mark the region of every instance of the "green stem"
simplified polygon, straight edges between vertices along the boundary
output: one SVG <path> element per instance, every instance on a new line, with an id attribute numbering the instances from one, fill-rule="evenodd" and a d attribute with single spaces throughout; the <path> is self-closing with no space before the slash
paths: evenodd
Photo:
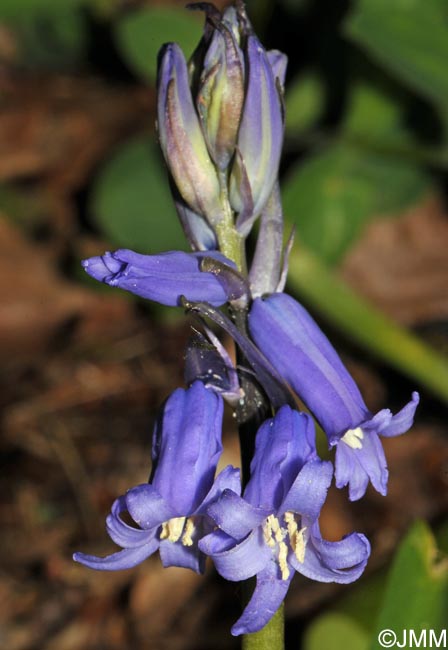
<path id="1" fill-rule="evenodd" d="M 247 483 L 251 458 L 253 454 L 256 433 L 259 427 L 270 413 L 271 406 L 257 384 L 244 373 L 239 373 L 240 384 L 244 392 L 244 398 L 236 409 L 236 413 L 239 432 L 243 482 L 243 486 Z M 226 174 L 222 173 L 220 177 L 221 193 L 221 203 L 223 207 L 222 219 L 214 226 L 220 251 L 229 259 L 235 263 L 239 272 L 247 276 L 247 267 L 245 255 L 245 241 L 238 232 L 234 224 L 234 215 L 229 202 Z M 283 603 L 266 626 L 258 633 L 243 635 L 242 644 L 243 650 L 284 650 L 284 613 Z M 236 325 L 241 332 L 247 335 L 247 309 L 234 307 L 231 312 Z M 253 581 L 246 581 L 242 586 L 245 604 L 252 594 Z M 240 353 L 237 353 L 243 365 L 245 365 Z"/>
<path id="2" fill-rule="evenodd" d="M 284 608 L 283 603 L 266 626 L 258 632 L 251 634 L 247 634 L 243 636 L 242 645 L 242 650 L 284 650 Z"/>

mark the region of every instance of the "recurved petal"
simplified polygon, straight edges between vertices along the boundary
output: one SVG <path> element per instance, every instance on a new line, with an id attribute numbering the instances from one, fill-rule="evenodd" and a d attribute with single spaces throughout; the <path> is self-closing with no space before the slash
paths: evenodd
<path id="1" fill-rule="evenodd" d="M 176 510 L 175 506 L 168 504 L 165 500 L 151 484 L 142 484 L 129 490 L 125 496 L 126 508 L 135 522 L 144 529 L 152 529 L 158 526 L 172 518 L 182 514 Z"/>
<path id="2" fill-rule="evenodd" d="M 240 469 L 229 465 L 220 472 L 216 478 L 209 492 L 204 499 L 195 514 L 205 515 L 209 506 L 218 499 L 225 490 L 229 490 L 239 495 L 241 491 L 241 484 Z"/>
<path id="3" fill-rule="evenodd" d="M 335 474 L 337 487 L 341 488 L 349 484 L 349 497 L 351 501 L 359 500 L 364 494 L 370 479 L 375 489 L 382 495 L 386 495 L 387 491 L 388 475 L 387 463 L 381 441 L 375 431 L 365 430 L 361 448 L 351 448 L 342 438 L 337 445 L 335 463 L 336 469 Z"/>
<path id="4" fill-rule="evenodd" d="M 221 282 L 211 273 L 201 271 L 201 262 L 204 256 L 215 258 L 222 263 L 232 266 L 231 262 L 217 252 L 206 252 L 188 253 L 173 251 L 157 255 L 143 255 L 124 248 L 114 252 L 85 260 L 81 263 L 85 271 L 94 278 L 111 286 L 118 287 L 144 298 L 169 306 L 176 306 L 180 304 L 180 297 L 184 296 L 193 301 L 204 300 L 215 306 L 219 306 L 227 302 L 227 296 Z"/>
<path id="5" fill-rule="evenodd" d="M 200 540 L 199 547 L 205 554 L 211 556 L 218 572 L 226 579 L 232 581 L 238 581 L 245 580 L 259 573 L 271 559 L 272 553 L 271 549 L 265 542 L 262 527 L 260 526 L 252 531 L 245 540 L 239 543 L 223 532 L 218 530 L 211 533 Z"/>
<path id="6" fill-rule="evenodd" d="M 208 507 L 207 512 L 219 528 L 236 540 L 240 540 L 247 536 L 251 531 L 261 525 L 263 522 L 272 511 L 264 508 L 256 508 L 231 490 L 225 489 L 220 498 L 214 502 Z"/>
<path id="7" fill-rule="evenodd" d="M 333 472 L 333 467 L 330 461 L 311 460 L 304 465 L 288 492 L 279 509 L 280 514 L 287 512 L 295 512 L 307 517 L 312 521 L 316 521 L 324 504 L 329 487 L 331 483 Z"/>
<path id="8" fill-rule="evenodd" d="M 300 563 L 292 552 L 289 559 L 295 570 L 309 578 L 322 582 L 333 582 L 345 584 L 350 583 L 358 579 L 363 572 L 370 554 L 370 543 L 363 534 L 353 533 L 345 537 L 339 542 L 329 542 L 321 538 L 317 525 L 306 547 L 304 561 Z"/>
<path id="9" fill-rule="evenodd" d="M 278 609 L 285 597 L 294 574 L 291 570 L 290 575 L 287 579 L 282 579 L 278 577 L 278 567 L 272 559 L 262 571 L 257 574 L 257 581 L 256 586 L 251 598 L 242 615 L 230 630 L 233 636 L 257 632 L 267 624 Z"/>
<path id="10" fill-rule="evenodd" d="M 188 546 L 183 545 L 181 541 L 173 542 L 166 540 L 160 542 L 159 552 L 161 560 L 164 567 L 168 567 L 173 566 L 190 569 L 200 574 L 204 573 L 205 565 L 205 557 L 199 550 L 197 544 L 195 544 Z"/>
<path id="11" fill-rule="evenodd" d="M 412 399 L 405 407 L 392 417 L 389 423 L 384 427 L 378 429 L 378 433 L 382 436 L 387 437 L 391 437 L 403 434 L 412 426 L 416 409 L 419 403 L 420 398 L 418 392 L 412 392 Z"/>
<path id="12" fill-rule="evenodd" d="M 133 568 L 144 560 L 157 550 L 159 543 L 155 538 L 150 541 L 138 547 L 128 548 L 103 558 L 76 552 L 73 556 L 74 560 L 92 569 L 112 571 Z"/>
<path id="13" fill-rule="evenodd" d="M 127 507 L 125 497 L 121 497 L 113 503 L 111 511 L 106 520 L 106 527 L 109 535 L 114 542 L 123 548 L 127 548 L 140 546 L 150 541 L 156 535 L 156 529 L 144 530 L 129 525 L 124 522 L 120 516 L 121 513 L 127 511 Z"/>

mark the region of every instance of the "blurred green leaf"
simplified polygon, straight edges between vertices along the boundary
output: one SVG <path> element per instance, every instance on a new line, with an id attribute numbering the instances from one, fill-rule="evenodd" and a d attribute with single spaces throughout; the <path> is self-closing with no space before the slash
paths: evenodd
<path id="1" fill-rule="evenodd" d="M 288 176 L 283 187 L 283 200 L 285 214 L 289 220 L 297 226 L 301 239 L 305 245 L 331 263 L 335 263 L 358 235 L 369 214 L 371 189 L 361 180 L 349 173 L 349 162 L 346 150 L 339 148 L 333 148 L 321 154 L 316 155 L 295 167 Z"/>
<path id="2" fill-rule="evenodd" d="M 448 50 L 448 29 L 446 4 L 438 0 L 382 0 L 358 0 L 345 25 L 346 33 L 387 69 L 410 86 L 441 107 L 446 112 L 448 105 L 448 77 L 447 72 Z"/>
<path id="3" fill-rule="evenodd" d="M 83 4 L 86 0 L 64 0 L 62 3 L 61 0 L 1 0 L 0 5 L 0 19 L 20 18 L 22 19 L 31 14 L 46 13 L 56 13 L 62 10 L 66 10 Z"/>
<path id="4" fill-rule="evenodd" d="M 424 629 L 434 629 L 437 634 L 446 623 L 446 614 L 448 610 L 448 559 L 441 560 L 437 555 L 437 550 L 434 538 L 427 524 L 421 521 L 415 523 L 401 544 L 393 562 L 388 581 L 371 648 L 376 650 L 378 646 L 377 635 L 381 630 L 390 629 L 394 631 L 400 641 L 404 630 L 412 629 L 417 633 Z"/>
<path id="5" fill-rule="evenodd" d="M 324 92 L 322 83 L 318 76 L 312 73 L 308 73 L 297 77 L 288 83 L 285 100 L 286 104 L 286 133 L 296 133 L 308 129 L 321 116 L 324 98 Z"/>
<path id="6" fill-rule="evenodd" d="M 415 202 L 428 188 L 426 176 L 413 164 L 357 148 L 339 145 L 335 145 L 324 152 L 316 155 L 294 167 L 283 186 L 284 211 L 288 219 L 297 226 L 300 237 L 304 244 L 331 264 L 336 263 L 360 234 L 364 225 L 371 217 L 400 210 Z"/>
<path id="7" fill-rule="evenodd" d="M 319 257 L 302 247 L 297 248 L 290 254 L 288 282 L 289 287 L 311 305 L 352 341 L 370 351 L 389 365 L 398 370 L 427 388 L 448 404 L 448 359 L 432 348 L 410 332 L 395 323 L 357 294 L 335 275 Z"/>
<path id="8" fill-rule="evenodd" d="M 398 102 L 383 92 L 380 88 L 364 83 L 359 83 L 351 89 L 346 115 L 343 126 L 343 133 L 365 138 L 374 141 L 393 138 L 397 142 L 408 142 L 411 138 L 410 134 L 404 128 L 402 122 L 402 108 Z"/>
<path id="9" fill-rule="evenodd" d="M 16 54 L 16 60 L 22 67 L 30 69 L 41 68 L 61 70 L 77 65 L 84 55 L 87 41 L 86 24 L 86 17 L 81 8 L 82 0 L 70 0 L 64 4 L 53 0 L 18 0 L 14 2 L 3 0 L 0 4 L 0 20 L 15 34 Z"/>
<path id="10" fill-rule="evenodd" d="M 91 212 L 100 229 L 117 246 L 133 248 L 142 253 L 154 253 L 169 249 L 186 249 L 186 244 L 176 215 L 163 165 L 156 145 L 149 138 L 139 138 L 130 142 L 119 150 L 114 158 L 105 165 L 96 181 L 91 199 Z"/>
<path id="11" fill-rule="evenodd" d="M 150 81 L 155 81 L 157 72 L 157 55 L 162 45 L 168 42 L 177 42 L 183 50 L 187 58 L 192 54 L 202 35 L 202 23 L 200 15 L 196 12 L 191 12 L 168 7 L 150 7 L 131 13 L 120 19 L 115 26 L 115 35 L 118 46 L 124 58 L 135 73 Z"/>
<path id="12" fill-rule="evenodd" d="M 308 628 L 305 634 L 304 641 L 304 650 L 368 650 L 369 644 L 369 634 L 352 618 L 336 612 L 330 612 L 322 615 L 315 619 Z"/>

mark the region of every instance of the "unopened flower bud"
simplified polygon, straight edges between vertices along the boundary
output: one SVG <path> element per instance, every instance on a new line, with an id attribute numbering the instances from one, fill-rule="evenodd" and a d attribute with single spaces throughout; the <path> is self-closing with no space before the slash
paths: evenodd
<path id="1" fill-rule="evenodd" d="M 197 98 L 197 106 L 210 153 L 217 166 L 222 170 L 226 169 L 234 153 L 244 100 L 244 67 L 242 54 L 238 42 L 237 17 L 234 9 L 230 8 L 225 13 L 222 20 L 217 24 L 205 56 L 199 82 L 199 90 Z"/>
<path id="2" fill-rule="evenodd" d="M 259 215 L 271 193 L 277 177 L 283 138 L 283 111 L 279 85 L 274 74 L 268 55 L 254 34 L 249 34 L 246 47 L 246 93 L 242 117 L 238 136 L 237 149 L 230 177 L 230 198 L 233 209 L 238 213 L 237 226 L 242 235 L 247 235 L 255 218 Z M 276 59 L 279 70 L 275 72 L 283 77 L 285 59 Z"/>
<path id="3" fill-rule="evenodd" d="M 183 53 L 177 44 L 172 43 L 167 45 L 161 55 L 158 82 L 158 127 L 160 143 L 167 163 L 180 194 L 191 209 L 196 213 L 203 215 L 212 225 L 219 221 L 222 210 L 220 203 L 220 190 L 217 172 L 208 152 L 199 120 L 194 106 L 190 89 L 187 66 Z"/>

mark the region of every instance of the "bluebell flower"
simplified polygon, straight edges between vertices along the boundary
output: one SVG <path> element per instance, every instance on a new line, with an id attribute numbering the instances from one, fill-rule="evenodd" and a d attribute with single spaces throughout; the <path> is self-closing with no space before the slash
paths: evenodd
<path id="1" fill-rule="evenodd" d="M 214 273 L 201 271 L 201 262 L 206 258 L 212 258 L 234 269 L 234 264 L 219 252 L 213 251 L 190 253 L 175 251 L 154 255 L 144 255 L 123 248 L 112 253 L 108 252 L 101 256 L 93 257 L 82 262 L 83 269 L 92 277 L 113 287 L 118 287 L 140 296 L 168 306 L 178 306 L 182 295 L 192 301 L 205 301 L 215 306 L 221 306 L 229 299 L 221 281 Z"/>
<path id="2" fill-rule="evenodd" d="M 309 415 L 284 406 L 273 419 L 267 420 L 258 430 L 254 456 L 251 465 L 251 476 L 242 497 L 232 489 L 225 489 L 221 497 L 208 507 L 208 513 L 218 527 L 199 542 L 200 549 L 211 556 L 219 573 L 228 580 L 241 581 L 256 575 L 257 581 L 253 595 L 242 615 L 232 628 L 232 634 L 236 635 L 255 632 L 264 627 L 278 609 L 286 594 L 295 571 L 317 581 L 347 583 L 357 580 L 364 569 L 370 552 L 369 541 L 362 535 L 354 533 L 337 542 L 330 542 L 321 538 L 318 519 L 332 478 L 332 463 L 320 461 L 316 453 L 313 421 Z"/>
<path id="3" fill-rule="evenodd" d="M 197 572 L 203 572 L 205 558 L 198 549 L 197 540 L 212 528 L 206 513 L 207 506 L 221 494 L 224 488 L 239 489 L 239 471 L 227 466 L 215 479 L 216 468 L 222 449 L 221 436 L 223 408 L 222 398 L 197 381 L 188 390 L 178 389 L 168 399 L 154 430 L 153 451 L 153 476 L 149 484 L 143 484 L 133 488 L 115 501 L 106 522 L 107 530 L 111 539 L 124 549 L 104 558 L 78 553 L 73 556 L 75 560 L 91 568 L 101 570 L 118 570 L 133 567 L 151 555 L 158 549 L 164 566 L 176 566 L 190 568 Z M 129 514 L 136 525 L 130 525 L 121 518 L 124 511 Z"/>
<path id="4" fill-rule="evenodd" d="M 385 496 L 387 491 L 388 473 L 386 460 L 379 435 L 389 437 L 402 434 L 412 426 L 415 411 L 419 401 L 419 393 L 413 392 L 411 401 L 394 416 L 387 408 L 374 415 L 369 411 L 355 382 L 345 367 L 334 348 L 307 311 L 294 299 L 283 293 L 276 293 L 264 299 L 257 298 L 253 303 L 249 317 L 249 327 L 252 338 L 261 351 L 290 385 L 318 420 L 327 435 L 330 446 L 336 446 L 336 485 L 341 488 L 348 484 L 350 500 L 357 500 L 363 496 L 370 480 L 377 491 Z"/>

